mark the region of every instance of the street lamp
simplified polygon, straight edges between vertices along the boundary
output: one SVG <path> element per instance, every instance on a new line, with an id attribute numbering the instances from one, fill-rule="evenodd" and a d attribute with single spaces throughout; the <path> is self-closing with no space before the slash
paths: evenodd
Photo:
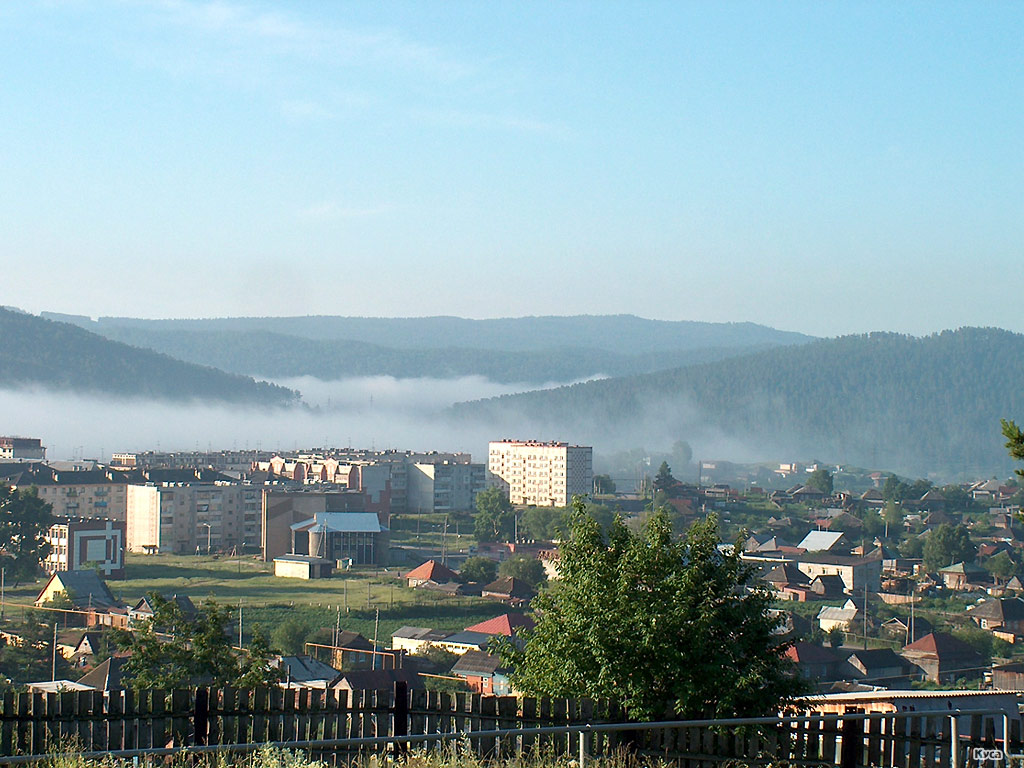
<path id="1" fill-rule="evenodd" d="M 212 528 L 211 524 L 204 522 L 200 522 L 199 525 L 207 527 L 207 555 L 209 556 L 211 552 L 211 548 Z"/>

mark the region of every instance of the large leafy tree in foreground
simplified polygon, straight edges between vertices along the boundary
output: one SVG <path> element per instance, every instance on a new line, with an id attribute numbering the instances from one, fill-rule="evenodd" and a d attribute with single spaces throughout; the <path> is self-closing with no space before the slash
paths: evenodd
<path id="1" fill-rule="evenodd" d="M 719 546 L 718 520 L 713 516 L 693 525 L 683 540 L 673 536 L 671 523 L 664 513 L 655 511 L 636 534 L 617 519 L 606 536 L 580 500 L 575 500 L 570 534 L 560 547 L 559 580 L 541 593 L 533 603 L 538 623 L 520 650 L 506 643 L 502 648 L 503 659 L 513 666 L 515 687 L 531 695 L 576 696 L 619 699 L 632 719 L 656 718 L 671 714 L 687 717 L 716 717 L 773 713 L 804 688 L 784 654 L 787 645 L 772 634 L 779 622 L 768 613 L 773 599 L 766 587 L 752 583 L 752 568 L 740 559 L 740 547 L 723 551 Z"/>
<path id="2" fill-rule="evenodd" d="M 1013 420 L 1001 420 L 1002 431 L 1007 440 L 1006 446 L 1012 458 L 1019 461 L 1024 461 L 1024 433 Z M 1024 477 L 1024 469 L 1017 468 L 1015 471 L 1018 476 Z"/>
<path id="3" fill-rule="evenodd" d="M 14 489 L 0 484 L 0 547 L 6 555 L 0 562 L 7 570 L 8 576 L 31 577 L 38 573 L 40 560 L 49 555 L 50 547 L 44 536 L 54 520 L 51 505 L 39 497 L 35 489 Z"/>

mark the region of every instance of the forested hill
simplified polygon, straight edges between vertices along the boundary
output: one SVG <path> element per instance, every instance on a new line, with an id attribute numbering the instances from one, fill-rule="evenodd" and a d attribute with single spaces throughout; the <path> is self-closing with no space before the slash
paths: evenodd
<path id="1" fill-rule="evenodd" d="M 328 380 L 353 376 L 389 375 L 403 378 L 481 375 L 494 381 L 536 385 L 606 376 L 624 376 L 711 361 L 780 345 L 804 343 L 811 338 L 750 323 L 664 322 L 629 316 L 530 317 L 489 320 L 474 320 L 450 317 L 405 318 L 297 317 L 176 320 L 144 320 L 129 318 L 101 318 L 97 322 L 84 317 L 43 313 L 46 317 L 71 322 L 108 338 L 168 354 L 174 357 L 243 374 L 278 378 L 309 375 Z"/>
<path id="2" fill-rule="evenodd" d="M 314 339 L 344 339 L 400 349 L 429 349 L 460 348 L 479 350 L 526 351 L 572 348 L 601 350 L 626 355 L 651 352 L 801 343 L 812 338 L 802 334 L 783 331 L 752 323 L 718 323 L 652 320 L 629 315 L 559 316 L 486 319 L 471 319 L 455 317 L 377 318 L 329 316 L 286 317 L 260 317 L 155 320 L 101 316 L 96 322 L 84 317 L 43 313 L 44 317 L 68 321 L 105 335 L 108 327 L 127 327 L 156 331 L 257 331 Z"/>
<path id="3" fill-rule="evenodd" d="M 178 359 L 242 374 L 275 378 L 310 376 L 328 380 L 357 376 L 389 375 L 397 378 L 482 376 L 496 382 L 542 384 L 611 375 L 626 375 L 721 359 L 749 352 L 754 349 L 727 347 L 675 350 L 627 355 L 595 349 L 565 348 L 516 352 L 455 347 L 436 349 L 399 349 L 357 341 L 307 338 L 257 331 L 161 331 L 127 326 L 102 326 L 102 333 L 109 338 L 162 352 Z"/>
<path id="4" fill-rule="evenodd" d="M 887 333 L 843 337 L 770 350 L 727 360 L 634 377 L 612 379 L 458 405 L 452 410 L 458 418 L 487 420 L 513 429 L 526 420 L 543 427 L 542 435 L 600 444 L 610 440 L 648 446 L 688 439 L 699 456 L 743 456 L 766 459 L 790 456 L 889 468 L 912 475 L 1004 472 L 1010 468 L 1000 432 L 999 418 L 1024 419 L 1024 336 L 998 329 L 966 328 L 919 338 Z"/>
<path id="5" fill-rule="evenodd" d="M 172 359 L 166 355 L 112 341 L 70 324 L 50 321 L 31 315 L 0 308 L 0 389 L 14 389 L 30 387 L 166 399 L 285 405 L 295 401 L 297 394 L 285 388 L 207 367 Z"/>

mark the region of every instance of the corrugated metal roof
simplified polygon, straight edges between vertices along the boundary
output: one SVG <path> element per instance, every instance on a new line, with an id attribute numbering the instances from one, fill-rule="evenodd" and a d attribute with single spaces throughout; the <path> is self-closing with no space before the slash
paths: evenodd
<path id="1" fill-rule="evenodd" d="M 378 533 L 389 530 L 381 524 L 376 513 L 368 512 L 325 512 L 318 513 L 311 519 L 294 524 L 290 526 L 292 531 L 303 530 L 320 525 L 325 526 L 327 531 L 345 533 Z"/>

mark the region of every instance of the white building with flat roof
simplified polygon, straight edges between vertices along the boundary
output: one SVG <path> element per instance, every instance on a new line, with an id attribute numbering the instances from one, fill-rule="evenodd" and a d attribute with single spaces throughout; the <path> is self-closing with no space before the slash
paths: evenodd
<path id="1" fill-rule="evenodd" d="M 503 440 L 489 443 L 488 469 L 493 481 L 506 491 L 512 504 L 543 506 L 565 506 L 571 503 L 573 496 L 592 493 L 593 479 L 593 448 L 588 446 L 576 446 L 561 442 Z"/>

